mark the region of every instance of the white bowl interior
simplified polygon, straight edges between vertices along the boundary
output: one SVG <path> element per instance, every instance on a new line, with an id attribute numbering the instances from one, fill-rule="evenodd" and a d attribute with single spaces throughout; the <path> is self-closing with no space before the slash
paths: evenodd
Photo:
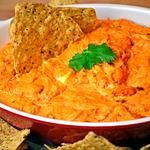
<path id="1" fill-rule="evenodd" d="M 131 6 L 124 5 L 108 4 L 82 4 L 78 5 L 73 5 L 73 7 L 92 7 L 96 9 L 98 19 L 99 18 L 107 18 L 118 19 L 123 18 L 131 20 L 139 24 L 150 27 L 150 9 L 146 8 Z M 14 109 L 10 107 L 0 103 L 0 107 L 14 113 L 19 114 L 22 116 L 25 116 L 29 118 L 33 118 L 36 120 L 40 120 L 46 122 L 50 122 L 60 124 L 72 125 L 77 126 L 121 126 L 135 124 L 141 123 L 148 122 L 150 121 L 150 117 L 147 117 L 139 119 L 127 121 L 103 123 L 81 123 L 66 121 L 54 119 L 47 118 L 34 115 L 19 111 Z M 9 40 L 9 33 L 8 35 L 9 24 L 11 20 L 12 19 L 8 19 L 10 20 L 0 21 L 0 48 L 4 46 Z"/>
<path id="2" fill-rule="evenodd" d="M 9 38 L 9 26 L 11 19 L 7 19 L 9 20 L 1 21 L 0 22 L 0 48 L 3 47 L 7 42 L 8 44 Z"/>

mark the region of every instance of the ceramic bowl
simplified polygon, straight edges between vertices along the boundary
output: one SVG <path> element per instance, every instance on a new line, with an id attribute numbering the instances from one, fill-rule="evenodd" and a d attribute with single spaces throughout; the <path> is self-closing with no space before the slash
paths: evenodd
<path id="1" fill-rule="evenodd" d="M 21 129 L 26 128 L 30 128 L 34 132 L 40 135 L 44 139 L 50 140 L 55 143 L 66 142 L 73 142 L 78 140 L 84 137 L 87 132 L 92 131 L 107 138 L 112 141 L 116 142 L 121 141 L 142 139 L 150 136 L 150 117 L 143 118 L 134 120 L 117 122 L 105 122 L 95 123 L 79 122 L 75 122 L 53 119 L 43 117 L 23 112 L 10 107 L 4 104 L 0 103 L 0 116 L 16 127 Z M 115 19 L 124 18 L 131 20 L 139 24 L 150 27 L 150 9 L 146 8 L 132 6 L 112 4 L 81 4 L 79 5 L 73 5 L 76 7 L 92 7 L 96 9 L 97 14 L 98 18 L 111 18 Z M 3 21 L 0 21 L 0 48 L 9 41 L 8 30 L 9 24 L 11 19 Z"/>

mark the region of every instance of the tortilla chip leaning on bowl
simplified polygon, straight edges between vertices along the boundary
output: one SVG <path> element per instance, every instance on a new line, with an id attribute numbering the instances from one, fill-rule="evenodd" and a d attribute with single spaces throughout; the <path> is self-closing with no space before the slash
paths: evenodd
<path id="1" fill-rule="evenodd" d="M 11 126 L 6 122 L 0 118 L 0 150 L 17 150 L 23 142 L 27 136 L 30 132 L 30 130 L 26 129 L 20 131 L 16 129 Z"/>
<path id="2" fill-rule="evenodd" d="M 67 15 L 74 19 L 78 24 L 84 33 L 87 33 L 92 31 L 96 28 L 97 24 L 96 23 L 97 19 L 95 10 L 92 8 L 83 8 L 67 7 L 58 7 L 58 9 L 59 9 L 65 13 L 65 15 Z"/>

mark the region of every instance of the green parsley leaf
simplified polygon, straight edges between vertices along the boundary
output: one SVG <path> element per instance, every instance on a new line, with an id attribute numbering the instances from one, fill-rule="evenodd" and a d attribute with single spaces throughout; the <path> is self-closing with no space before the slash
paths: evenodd
<path id="1" fill-rule="evenodd" d="M 84 52 L 75 54 L 69 62 L 69 66 L 75 71 L 77 72 L 84 68 L 88 70 L 90 70 L 95 64 L 100 63 L 106 62 L 109 63 L 115 60 L 116 59 L 116 55 L 109 46 L 105 43 L 104 43 L 100 45 L 93 44 L 89 44 L 87 49 L 86 49 L 82 51 Z"/>
<path id="2" fill-rule="evenodd" d="M 75 70 L 73 71 L 77 71 L 76 72 L 81 70 L 84 66 L 84 65 L 86 62 L 85 58 L 82 54 L 76 53 L 78 54 L 75 54 L 69 62 L 69 66 Z"/>
<path id="3" fill-rule="evenodd" d="M 113 61 L 116 57 L 116 55 L 109 46 L 105 43 L 104 43 L 99 46 L 97 46 L 97 54 L 100 54 L 97 56 L 99 56 L 102 61 L 102 62 L 106 62 L 109 63 Z"/>

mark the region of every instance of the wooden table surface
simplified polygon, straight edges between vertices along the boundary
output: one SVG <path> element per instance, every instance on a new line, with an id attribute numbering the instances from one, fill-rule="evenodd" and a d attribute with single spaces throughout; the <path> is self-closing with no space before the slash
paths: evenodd
<path id="1" fill-rule="evenodd" d="M 28 1 L 32 2 L 30 1 L 37 2 L 43 2 L 45 3 L 49 1 L 50 0 L 0 0 L 0 20 L 3 20 L 8 18 L 14 15 L 14 5 L 18 2 Z M 150 0 L 78 0 L 80 4 L 81 3 L 111 3 L 126 4 L 140 6 L 142 6 L 150 8 Z"/>

